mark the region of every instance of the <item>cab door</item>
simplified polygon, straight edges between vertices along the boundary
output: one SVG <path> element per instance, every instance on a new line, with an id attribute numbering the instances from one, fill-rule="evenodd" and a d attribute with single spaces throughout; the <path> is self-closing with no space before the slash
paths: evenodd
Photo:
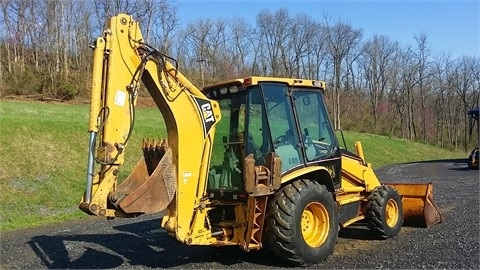
<path id="1" fill-rule="evenodd" d="M 273 150 L 282 160 L 282 173 L 289 171 L 304 164 L 302 154 L 301 146 L 297 128 L 295 123 L 295 119 L 292 110 L 292 105 L 288 88 L 285 84 L 277 83 L 263 83 L 261 86 L 263 94 L 269 130 L 271 135 Z"/>
<path id="2" fill-rule="evenodd" d="M 318 91 L 311 91 L 297 90 L 292 93 L 295 114 L 298 120 L 299 136 L 301 139 L 303 154 L 305 163 L 309 163 L 320 160 L 329 159 L 335 157 L 338 147 L 338 143 L 332 127 L 323 101 L 322 92 Z"/>

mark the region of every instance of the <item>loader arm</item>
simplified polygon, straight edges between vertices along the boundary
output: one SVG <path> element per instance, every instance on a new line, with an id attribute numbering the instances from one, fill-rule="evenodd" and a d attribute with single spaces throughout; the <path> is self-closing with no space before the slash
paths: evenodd
<path id="1" fill-rule="evenodd" d="M 354 195 L 366 192 L 369 194 L 383 185 L 389 186 L 395 189 L 401 197 L 402 205 L 402 215 L 404 220 L 403 224 L 406 225 L 421 227 L 429 227 L 441 222 L 443 218 L 441 213 L 434 201 L 433 196 L 433 183 L 390 183 L 380 182 L 375 173 L 370 163 L 366 163 L 361 142 L 357 141 L 355 144 L 355 154 L 345 151 L 342 155 L 342 179 L 341 188 L 338 192 L 337 199 L 340 205 L 343 205 L 356 200 L 363 199 L 367 199 Z M 341 225 L 346 226 L 356 221 L 363 219 L 365 216 L 354 214 L 349 221 L 348 219 Z"/>
<path id="2" fill-rule="evenodd" d="M 183 241 L 188 233 L 191 221 L 206 189 L 206 182 L 216 125 L 220 119 L 220 109 L 217 102 L 206 98 L 200 90 L 181 74 L 171 62 L 167 61 L 168 57 L 143 42 L 143 38 L 138 23 L 125 13 L 109 19 L 104 34 L 95 41 L 89 125 L 89 151 L 86 190 L 79 207 L 86 213 L 104 217 L 123 217 L 136 216 L 140 214 L 160 212 L 168 206 L 168 224 L 174 229 L 178 239 Z M 134 169 L 124 182 L 118 184 L 118 172 L 124 161 L 124 157 L 135 119 L 135 106 L 141 80 L 163 116 L 167 130 L 167 138 L 156 141 L 152 140 L 144 141 L 143 149 L 146 157 L 141 158 Z M 95 165 L 100 166 L 95 174 Z"/>

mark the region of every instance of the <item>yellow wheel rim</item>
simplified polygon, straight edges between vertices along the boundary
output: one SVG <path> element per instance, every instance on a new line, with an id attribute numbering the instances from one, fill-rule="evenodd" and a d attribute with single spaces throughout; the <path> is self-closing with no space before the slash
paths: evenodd
<path id="1" fill-rule="evenodd" d="M 329 229 L 329 219 L 328 212 L 325 207 L 321 204 L 317 202 L 312 202 L 305 208 L 302 214 L 301 225 L 302 235 L 305 241 L 309 246 L 314 247 L 318 247 L 322 245 L 328 237 Z"/>
<path id="2" fill-rule="evenodd" d="M 398 218 L 398 206 L 395 200 L 391 199 L 389 199 L 386 205 L 385 214 L 386 217 L 385 218 L 387 225 L 391 228 L 392 228 L 397 224 Z"/>

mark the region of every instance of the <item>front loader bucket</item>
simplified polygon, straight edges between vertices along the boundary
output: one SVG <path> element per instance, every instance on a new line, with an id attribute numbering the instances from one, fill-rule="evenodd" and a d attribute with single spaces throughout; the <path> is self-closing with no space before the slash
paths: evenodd
<path id="1" fill-rule="evenodd" d="M 111 200 L 115 205 L 126 213 L 151 214 L 163 211 L 173 199 L 176 189 L 176 175 L 174 166 L 172 160 L 172 153 L 170 148 L 166 147 L 161 149 L 162 155 L 156 157 L 157 161 L 153 161 L 152 167 L 152 160 L 147 156 L 139 160 L 130 175 L 118 187 L 116 192 L 111 195 Z"/>
<path id="2" fill-rule="evenodd" d="M 421 184 L 412 184 L 388 183 L 388 185 L 396 189 L 402 198 L 404 221 L 403 225 L 407 226 L 422 227 L 429 227 L 442 222 L 442 215 L 433 201 L 433 183 Z"/>

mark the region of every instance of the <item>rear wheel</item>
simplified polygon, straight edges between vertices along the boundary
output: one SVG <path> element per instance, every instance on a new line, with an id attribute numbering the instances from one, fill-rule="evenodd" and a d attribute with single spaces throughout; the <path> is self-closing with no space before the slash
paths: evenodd
<path id="1" fill-rule="evenodd" d="M 403 208 L 401 198 L 397 191 L 392 187 L 384 185 L 386 186 L 380 186 L 374 189 L 368 198 L 368 202 L 366 206 L 366 215 L 367 225 L 372 232 L 381 239 L 387 239 L 396 236 L 400 231 L 403 220 Z"/>
<path id="2" fill-rule="evenodd" d="M 307 179 L 308 180 L 298 180 L 286 186 L 276 193 L 274 197 L 269 204 L 269 210 L 267 216 L 267 220 L 268 224 L 265 231 L 267 243 L 278 257 L 294 265 L 303 266 L 307 266 L 325 260 L 333 251 L 337 240 L 339 227 L 338 220 L 338 215 L 334 207 L 335 203 L 332 194 L 322 185 L 318 183 Z"/>

